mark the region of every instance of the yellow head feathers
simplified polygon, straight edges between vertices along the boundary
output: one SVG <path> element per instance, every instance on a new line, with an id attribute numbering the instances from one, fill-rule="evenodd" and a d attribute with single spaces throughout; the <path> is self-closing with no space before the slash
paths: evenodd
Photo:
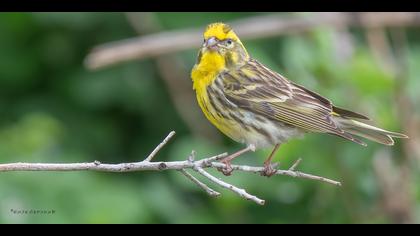
<path id="1" fill-rule="evenodd" d="M 235 40 L 235 41 L 239 41 L 239 39 L 230 26 L 226 24 L 222 23 L 214 23 L 209 25 L 208 25 L 204 33 L 204 38 L 207 39 L 211 37 L 215 37 L 219 40 L 224 40 L 229 38 Z"/>

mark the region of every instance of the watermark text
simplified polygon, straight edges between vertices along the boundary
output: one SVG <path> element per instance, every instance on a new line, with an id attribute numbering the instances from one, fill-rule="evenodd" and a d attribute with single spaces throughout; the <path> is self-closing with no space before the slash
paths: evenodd
<path id="1" fill-rule="evenodd" d="M 12 214 L 21 215 L 52 215 L 56 213 L 56 210 L 52 209 L 13 209 L 14 208 L 10 209 L 10 211 Z"/>

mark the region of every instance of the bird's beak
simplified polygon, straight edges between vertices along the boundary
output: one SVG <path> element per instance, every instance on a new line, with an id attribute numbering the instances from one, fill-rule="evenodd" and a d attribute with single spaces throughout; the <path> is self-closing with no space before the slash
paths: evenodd
<path id="1" fill-rule="evenodd" d="M 206 43 L 206 47 L 211 50 L 216 50 L 217 48 L 218 41 L 215 37 L 211 37 L 207 39 Z"/>

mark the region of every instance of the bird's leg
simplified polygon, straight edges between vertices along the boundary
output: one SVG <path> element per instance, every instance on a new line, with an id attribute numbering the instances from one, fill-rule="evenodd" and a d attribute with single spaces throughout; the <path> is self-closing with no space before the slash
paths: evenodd
<path id="1" fill-rule="evenodd" d="M 225 164 L 225 167 L 221 169 L 219 169 L 224 175 L 229 176 L 233 172 L 233 168 L 231 166 L 231 161 L 236 158 L 245 153 L 251 151 L 255 151 L 255 146 L 251 144 L 252 145 L 249 145 L 245 148 L 234 153 L 224 158 L 220 161 L 221 163 Z"/>
<path id="2" fill-rule="evenodd" d="M 264 176 L 270 177 L 276 173 L 277 171 L 274 167 L 273 169 L 272 158 L 273 158 L 275 154 L 278 150 L 280 146 L 280 144 L 276 144 L 274 148 L 269 156 L 264 162 L 264 169 L 262 173 L 260 173 Z"/>

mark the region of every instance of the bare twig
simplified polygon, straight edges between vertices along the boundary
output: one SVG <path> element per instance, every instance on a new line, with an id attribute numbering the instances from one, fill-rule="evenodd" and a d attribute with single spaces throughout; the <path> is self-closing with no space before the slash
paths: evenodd
<path id="1" fill-rule="evenodd" d="M 341 182 L 333 180 L 327 178 L 305 173 L 299 171 L 289 170 L 276 170 L 278 171 L 274 174 L 277 175 L 286 175 L 292 177 L 296 177 L 320 181 L 334 185 L 341 186 Z M 245 172 L 249 172 L 261 174 L 264 171 L 264 167 L 255 167 L 243 165 L 231 165 L 232 169 Z M 225 164 L 217 162 L 213 162 L 210 167 L 219 168 L 226 168 Z"/>
<path id="2" fill-rule="evenodd" d="M 316 180 L 339 186 L 341 186 L 341 182 L 340 182 L 323 177 L 318 176 L 310 174 L 307 174 L 299 171 L 281 170 L 277 170 L 277 173 L 275 174 L 282 175 L 287 175 L 292 177 L 296 177 L 309 179 Z"/>
<path id="3" fill-rule="evenodd" d="M 154 149 L 144 161 L 149 162 L 150 162 L 161 148 L 176 134 L 175 131 L 171 131 L 163 141 Z"/>
<path id="4" fill-rule="evenodd" d="M 255 202 L 260 205 L 264 205 L 265 203 L 265 201 L 255 196 L 248 193 L 243 189 L 236 187 L 233 185 L 225 182 L 213 176 L 200 167 L 195 167 L 194 170 L 195 170 L 199 173 L 213 182 L 223 187 L 224 188 L 228 189 L 242 197 L 246 199 L 246 200 L 250 200 Z"/>
<path id="5" fill-rule="evenodd" d="M 221 154 L 205 159 L 207 160 L 205 160 L 205 164 L 206 164 L 210 165 L 212 162 L 222 160 L 220 159 L 224 159 L 223 158 L 228 156 L 228 153 L 226 152 Z"/>
<path id="6" fill-rule="evenodd" d="M 205 177 L 211 181 L 219 185 L 232 191 L 245 199 L 253 201 L 263 206 L 264 200 L 248 193 L 244 190 L 223 181 L 213 176 L 204 170 L 204 168 L 213 168 L 215 169 L 226 168 L 225 164 L 218 162 L 222 158 L 227 156 L 227 152 L 222 154 L 195 161 L 195 151 L 184 161 L 158 162 L 150 162 L 156 154 L 169 140 L 175 133 L 172 131 L 154 150 L 145 160 L 140 162 L 113 164 L 105 164 L 98 161 L 82 163 L 62 163 L 58 164 L 52 163 L 18 163 L 0 164 L 0 172 L 21 171 L 80 171 L 85 170 L 105 172 L 123 172 L 146 171 L 178 170 L 201 188 L 205 190 L 210 196 L 217 196 L 221 195 L 188 173 L 185 169 L 192 169 Z M 327 183 L 340 186 L 341 183 L 330 179 L 300 172 L 294 170 L 299 160 L 288 170 L 277 170 L 276 175 L 284 175 L 321 181 Z M 262 173 L 265 167 L 255 167 L 243 165 L 232 165 L 233 170 L 255 173 Z"/>
<path id="7" fill-rule="evenodd" d="M 294 163 L 289 169 L 289 171 L 294 171 L 298 165 L 299 165 L 302 160 L 300 157 L 299 159 L 297 159 Z"/>
<path id="8" fill-rule="evenodd" d="M 95 162 L 77 163 L 56 164 L 48 163 L 24 163 L 20 162 L 18 163 L 0 164 L 0 172 L 21 171 L 79 171 L 86 170 L 104 172 L 125 172 L 148 171 L 176 170 L 189 169 L 196 167 L 207 168 L 226 168 L 225 164 L 217 162 L 208 162 L 209 159 L 215 157 L 210 157 L 195 162 L 185 161 L 157 162 L 146 162 L 144 161 L 140 162 L 113 164 L 107 164 Z M 328 183 L 341 186 L 341 183 L 327 178 L 303 173 L 298 171 L 284 170 L 277 170 L 276 175 L 284 175 L 322 181 Z M 265 167 L 257 167 L 242 165 L 230 165 L 235 170 L 244 172 L 259 173 L 263 172 Z"/>
<path id="9" fill-rule="evenodd" d="M 347 13 L 327 14 L 321 15 L 317 14 L 303 17 L 299 16 L 284 16 L 279 14 L 262 16 L 252 17 L 246 19 L 229 22 L 242 39 L 254 39 L 271 37 L 275 36 L 305 32 L 321 26 L 338 27 L 342 27 L 343 25 L 364 27 L 366 28 L 416 26 L 420 25 L 420 13 L 406 12 L 394 13 L 381 12 L 383 13 L 370 13 L 366 12 L 357 14 Z M 156 56 L 193 48 L 198 48 L 201 43 L 202 28 L 197 29 L 188 29 L 164 32 L 147 35 L 100 45 L 94 48 L 85 61 L 86 66 L 91 69 L 95 69 L 122 62 Z"/>
<path id="10" fill-rule="evenodd" d="M 180 172 L 194 183 L 198 186 L 206 191 L 209 195 L 213 197 L 217 197 L 220 196 L 220 193 L 212 189 L 205 184 L 200 181 L 189 173 L 184 169 L 181 169 Z"/>

